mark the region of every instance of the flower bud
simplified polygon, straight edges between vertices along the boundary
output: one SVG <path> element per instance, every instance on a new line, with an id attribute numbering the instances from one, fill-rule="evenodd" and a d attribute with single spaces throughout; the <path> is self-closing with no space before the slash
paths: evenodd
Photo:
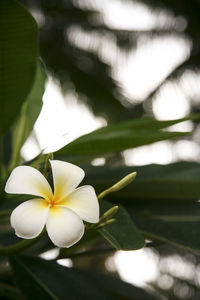
<path id="1" fill-rule="evenodd" d="M 121 190 L 123 188 L 132 182 L 135 178 L 137 173 L 135 172 L 133 172 L 127 175 L 119 181 L 112 186 L 101 193 L 100 194 L 98 197 L 98 199 L 100 199 L 107 195 L 107 194 Z"/>
<path id="2" fill-rule="evenodd" d="M 115 215 L 118 210 L 119 207 L 118 206 L 114 206 L 112 207 L 103 214 L 102 219 L 109 219 Z"/>

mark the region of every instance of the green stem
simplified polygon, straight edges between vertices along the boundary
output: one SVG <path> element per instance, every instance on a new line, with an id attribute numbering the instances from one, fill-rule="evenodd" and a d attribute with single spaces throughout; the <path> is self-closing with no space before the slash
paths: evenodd
<path id="1" fill-rule="evenodd" d="M 44 177 L 48 178 L 48 173 L 50 172 L 51 168 L 49 160 L 53 160 L 53 157 L 54 159 L 53 153 L 48 153 L 45 160 L 44 169 L 43 173 Z"/>
<path id="2" fill-rule="evenodd" d="M 35 167 L 39 165 L 44 162 L 46 156 L 41 150 L 40 154 L 31 160 L 29 161 L 24 162 L 26 163 L 22 163 L 22 165 L 27 165 L 33 167 Z"/>

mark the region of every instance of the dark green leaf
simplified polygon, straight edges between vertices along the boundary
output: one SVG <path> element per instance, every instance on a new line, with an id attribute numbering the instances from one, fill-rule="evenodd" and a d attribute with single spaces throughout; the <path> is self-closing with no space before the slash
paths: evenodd
<path id="1" fill-rule="evenodd" d="M 95 167 L 88 170 L 85 183 L 91 183 L 100 192 L 128 173 L 133 171 L 137 171 L 137 176 L 134 182 L 124 189 L 109 195 L 108 198 L 116 203 L 123 203 L 132 217 L 138 228 L 147 237 L 151 239 L 160 241 L 188 249 L 195 252 L 200 253 L 199 224 L 200 226 L 200 205 L 197 201 L 200 197 L 200 164 L 191 162 L 180 162 L 171 164 L 165 166 L 161 165 L 153 165 L 138 167 L 134 167 L 115 168 L 111 170 L 105 167 Z"/>
<path id="2" fill-rule="evenodd" d="M 15 119 L 19 112 L 22 105 L 31 89 L 34 80 L 38 55 L 38 29 L 35 21 L 25 8 L 20 5 L 16 0 L 1 0 L 0 3 L 0 135 L 2 135 Z"/>
<path id="3" fill-rule="evenodd" d="M 174 200 L 177 199 L 183 200 L 184 199 L 200 199 L 200 164 L 192 162 L 180 162 L 167 165 L 158 165 L 154 164 L 140 167 L 118 167 L 110 169 L 106 166 L 100 167 L 91 167 L 86 170 L 86 177 L 84 183 L 93 185 L 98 192 L 101 192 L 116 182 L 129 173 L 136 171 L 137 173 L 136 179 L 128 186 L 114 194 L 115 200 L 121 200 L 123 204 L 125 199 L 134 199 L 134 203 L 139 199 L 155 200 L 168 199 Z"/>
<path id="4" fill-rule="evenodd" d="M 46 76 L 42 67 L 40 63 L 37 65 L 37 69 L 33 85 L 31 90 L 27 98 L 26 103 L 27 101 L 26 114 L 26 131 L 24 135 L 22 144 L 23 144 L 33 128 L 34 124 L 38 117 L 42 107 L 42 99 L 45 88 L 45 84 Z M 26 104 L 25 102 L 24 107 Z"/>
<path id="5" fill-rule="evenodd" d="M 108 225 L 98 230 L 102 236 L 108 240 L 116 249 L 121 250 L 134 250 L 142 248 L 144 245 L 144 239 L 131 219 L 125 208 L 124 208 L 120 205 L 118 210 L 116 214 L 114 216 L 115 222 Z M 103 200 L 100 200 L 101 215 L 103 213 L 113 206 L 114 205 L 110 203 Z"/>
<path id="6" fill-rule="evenodd" d="M 92 299 L 103 300 L 107 298 L 101 290 L 96 286 L 91 285 L 87 278 L 77 271 L 78 272 L 73 272 L 72 270 L 58 265 L 57 263 L 43 260 L 35 257 L 28 257 L 22 256 L 20 257 L 14 257 L 10 258 L 10 262 L 13 269 L 16 281 L 26 297 L 30 300 L 51 300 L 49 299 L 58 300 L 66 300 L 66 298 L 70 300 L 75 300 L 79 299 L 84 300 Z"/>
<path id="7" fill-rule="evenodd" d="M 21 293 L 20 293 L 18 289 L 17 289 L 11 285 L 1 282 L 0 283 L 0 299 L 4 300 L 8 299 L 6 300 L 25 300 L 25 299 Z"/>
<path id="8" fill-rule="evenodd" d="M 135 287 L 116 278 L 106 275 L 99 274 L 95 272 L 91 272 L 72 268 L 61 267 L 54 262 L 46 261 L 33 257 L 21 256 L 19 257 L 14 257 L 10 259 L 11 265 L 13 269 L 17 283 L 28 299 L 39 299 L 46 300 L 44 299 L 75 300 L 79 299 L 81 300 L 98 299 L 105 300 L 103 299 L 112 300 L 126 299 L 137 300 L 156 300 L 156 298 L 143 290 Z"/>
<path id="9" fill-rule="evenodd" d="M 108 126 L 94 131 L 88 134 L 82 136 L 67 145 L 55 153 L 57 156 L 72 155 L 82 155 L 80 156 L 89 155 L 103 155 L 114 152 L 118 152 L 129 148 L 138 147 L 144 145 L 150 144 L 159 141 L 179 137 L 184 136 L 188 134 L 187 132 L 170 132 L 159 130 L 195 117 L 191 117 L 169 121 L 161 121 L 150 119 L 139 119 Z M 199 118 L 198 114 L 195 118 Z"/>
<path id="10" fill-rule="evenodd" d="M 155 203 L 150 203 L 146 202 L 141 204 L 131 205 L 126 204 L 126 207 L 136 223 L 138 227 L 143 233 L 148 238 L 153 240 L 171 244 L 171 245 L 181 247 L 196 253 L 200 254 L 200 240 L 199 235 L 200 217 L 200 204 L 196 201 L 191 201 L 183 202 L 178 201 L 177 203 L 176 201 L 169 203 L 165 202 Z"/>
<path id="11" fill-rule="evenodd" d="M 25 102 L 22 107 L 21 112 L 19 116 L 15 122 L 13 127 L 12 136 L 13 151 L 11 163 L 11 170 L 19 163 L 20 155 L 20 150 L 25 141 L 32 130 L 36 120 L 41 110 L 42 106 L 42 97 L 44 92 L 45 86 L 45 74 L 40 64 L 38 64 L 33 86 Z"/>
<path id="12" fill-rule="evenodd" d="M 93 272 L 93 273 L 87 271 L 81 271 L 90 280 L 91 280 L 91 284 L 96 284 L 102 289 L 107 291 L 109 295 L 109 299 L 116 300 L 123 300 L 121 299 L 128 300 L 159 300 L 154 296 L 148 293 L 144 290 L 127 283 L 115 277 L 114 277 Z"/>
<path id="13" fill-rule="evenodd" d="M 7 166 L 11 158 L 12 152 L 12 139 L 11 130 L 9 130 L 3 135 L 2 140 L 2 161 L 7 168 Z"/>
<path id="14" fill-rule="evenodd" d="M 187 117 L 171 120 L 160 120 L 149 118 L 144 118 L 132 119 L 127 121 L 112 125 L 109 125 L 109 129 L 109 130 L 122 129 L 139 129 L 156 130 L 166 128 L 172 126 L 176 124 L 190 120 L 192 121 L 199 120 L 200 118 L 200 114 L 194 114 Z M 104 127 L 94 131 L 93 133 L 107 132 L 108 128 L 108 127 Z"/>

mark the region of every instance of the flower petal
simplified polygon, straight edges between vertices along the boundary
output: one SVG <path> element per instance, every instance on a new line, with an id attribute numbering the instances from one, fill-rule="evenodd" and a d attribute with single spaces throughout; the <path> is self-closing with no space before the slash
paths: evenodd
<path id="1" fill-rule="evenodd" d="M 26 194 L 38 196 L 46 198 L 52 197 L 52 191 L 50 186 L 46 179 L 39 171 L 34 168 L 27 166 L 19 166 L 14 169 L 10 175 L 8 179 L 5 187 L 5 191 L 8 193 L 19 194 Z"/>
<path id="2" fill-rule="evenodd" d="M 48 213 L 49 209 L 48 204 L 45 200 L 41 199 L 33 199 L 25 202 L 16 207 L 12 213 L 10 219 L 11 225 L 15 230 L 16 235 L 21 238 L 30 239 L 34 238 L 40 234 L 46 222 L 48 215 Z"/>
<path id="3" fill-rule="evenodd" d="M 52 168 L 54 183 L 54 192 L 55 198 L 61 199 L 64 197 L 76 188 L 80 183 L 84 177 L 85 174 L 83 170 L 79 167 L 70 163 L 69 163 L 62 161 L 56 160 L 52 160 L 50 161 Z"/>
<path id="4" fill-rule="evenodd" d="M 76 189 L 64 198 L 63 201 L 59 202 L 58 205 L 64 206 L 69 208 L 72 210 L 81 217 L 84 221 L 92 223 L 97 223 L 99 220 L 99 204 L 95 191 L 93 187 L 89 185 L 87 185 Z"/>
<path id="5" fill-rule="evenodd" d="M 67 248 L 73 245 L 80 240 L 84 233 L 84 225 L 82 221 L 79 216 L 74 213 L 74 212 L 67 208 L 55 206 L 50 209 L 48 219 L 46 225 L 47 231 L 50 238 L 55 245 L 59 247 L 65 247 Z"/>

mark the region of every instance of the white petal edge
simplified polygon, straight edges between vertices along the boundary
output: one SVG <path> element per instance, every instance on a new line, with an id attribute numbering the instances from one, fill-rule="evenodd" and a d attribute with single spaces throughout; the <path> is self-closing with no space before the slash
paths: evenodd
<path id="1" fill-rule="evenodd" d="M 63 248 L 68 248 L 70 247 L 79 241 L 82 237 L 84 233 L 84 225 L 82 221 L 79 216 L 69 209 L 68 208 L 60 207 L 54 206 L 56 207 L 51 208 L 49 212 L 49 214 L 46 225 L 47 231 L 48 234 L 53 243 L 57 246 Z"/>
<path id="2" fill-rule="evenodd" d="M 99 204 L 95 191 L 93 187 L 89 185 L 85 185 L 85 186 L 80 187 L 75 190 L 68 195 L 67 196 L 62 202 L 57 204 L 62 206 L 70 208 L 72 210 L 81 217 L 84 221 L 92 223 L 98 223 L 99 221 Z"/>
<path id="3" fill-rule="evenodd" d="M 42 199 L 33 199 L 25 202 L 16 207 L 12 213 L 10 219 L 11 225 L 15 230 L 15 234 L 19 237 L 27 239 L 31 239 L 37 237 L 42 231 L 47 220 L 49 209 L 47 203 Z"/>
<path id="4" fill-rule="evenodd" d="M 6 183 L 5 190 L 7 193 L 18 194 L 26 194 L 38 196 L 42 197 L 47 198 L 52 196 L 52 191 L 50 186 L 46 179 L 39 171 L 34 168 L 27 166 L 19 166 L 14 169 L 11 173 Z"/>
<path id="5" fill-rule="evenodd" d="M 84 171 L 79 167 L 70 163 L 62 161 L 56 160 L 50 160 L 51 165 L 52 169 L 54 184 L 54 194 L 56 198 L 60 198 L 61 199 L 63 198 L 77 187 L 83 179 L 85 175 Z"/>

